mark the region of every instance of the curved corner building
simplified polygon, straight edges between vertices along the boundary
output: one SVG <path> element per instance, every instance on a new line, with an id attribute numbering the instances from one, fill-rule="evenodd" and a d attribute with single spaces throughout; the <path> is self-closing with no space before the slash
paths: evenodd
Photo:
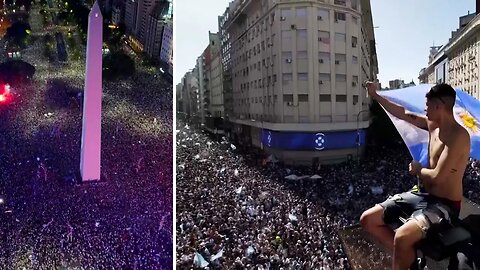
<path id="1" fill-rule="evenodd" d="M 224 75 L 225 115 L 227 131 L 241 143 L 260 148 L 288 164 L 336 163 L 355 157 L 361 153 L 365 144 L 365 130 L 369 125 L 369 100 L 361 86 L 365 79 L 375 79 L 378 71 L 370 0 L 326 0 L 304 1 L 282 0 L 237 0 L 231 2 L 224 15 L 219 18 Z"/>

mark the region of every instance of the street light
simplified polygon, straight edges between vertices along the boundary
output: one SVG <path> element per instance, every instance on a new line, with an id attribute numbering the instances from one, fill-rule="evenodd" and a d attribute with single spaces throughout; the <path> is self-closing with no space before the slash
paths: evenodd
<path id="1" fill-rule="evenodd" d="M 357 115 L 357 165 L 359 165 L 360 158 L 359 157 L 360 142 L 360 138 L 359 121 L 359 116 L 364 112 L 369 112 L 369 109 L 366 109 L 359 111 Z"/>

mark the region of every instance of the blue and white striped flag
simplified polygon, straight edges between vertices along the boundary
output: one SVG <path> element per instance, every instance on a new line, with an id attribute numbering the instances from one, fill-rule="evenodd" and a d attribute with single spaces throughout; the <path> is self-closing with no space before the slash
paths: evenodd
<path id="1" fill-rule="evenodd" d="M 480 159 L 480 101 L 474 98 L 460 89 L 456 89 L 456 100 L 454 108 L 454 115 L 456 120 L 469 132 L 471 141 L 471 149 L 470 156 L 476 159 Z M 425 168 L 428 164 L 428 132 L 417 127 L 403 120 L 397 118 L 387 112 L 387 114 L 394 124 L 409 150 L 414 160 L 419 161 Z M 429 84 L 422 84 L 420 85 L 401 89 L 385 91 L 379 91 L 378 93 L 389 100 L 404 107 L 409 111 L 421 115 L 425 115 L 426 101 L 425 95 L 430 90 L 433 85 Z"/>

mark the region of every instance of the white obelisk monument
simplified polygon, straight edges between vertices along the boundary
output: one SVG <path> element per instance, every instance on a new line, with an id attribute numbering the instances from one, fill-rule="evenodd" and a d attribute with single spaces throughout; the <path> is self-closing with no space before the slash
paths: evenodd
<path id="1" fill-rule="evenodd" d="M 101 150 L 101 122 L 102 100 L 102 54 L 103 34 L 102 13 L 96 0 L 89 14 L 88 26 L 85 83 L 84 94 L 83 115 L 81 149 L 80 172 L 83 181 L 100 180 Z"/>

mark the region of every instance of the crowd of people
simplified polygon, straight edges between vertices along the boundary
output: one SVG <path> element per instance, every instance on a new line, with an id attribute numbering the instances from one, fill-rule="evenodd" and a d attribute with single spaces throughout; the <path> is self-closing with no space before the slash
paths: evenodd
<path id="1" fill-rule="evenodd" d="M 354 162 L 336 165 L 314 167 L 290 167 L 278 162 L 265 162 L 276 160 L 258 153 L 240 152 L 240 148 L 225 139 L 214 139 L 207 133 L 194 129 L 183 123 L 178 123 L 176 133 L 177 154 L 176 201 L 176 233 L 177 267 L 183 268 L 236 269 L 351 269 L 339 230 L 358 224 L 361 213 L 375 204 L 385 200 L 388 195 L 406 191 L 416 184 L 416 179 L 408 174 L 408 165 L 411 159 L 406 148 L 401 144 L 394 146 L 369 146 L 365 156 L 358 165 Z M 480 203 L 479 163 L 471 161 L 465 179 L 466 197 Z M 369 262 L 370 269 L 383 269 L 386 257 L 379 257 Z"/>
<path id="2" fill-rule="evenodd" d="M 172 86 L 151 72 L 139 70 L 133 78 L 103 84 L 102 133 L 102 181 L 81 184 L 79 173 L 84 75 L 84 65 L 76 63 L 53 67 L 41 54 L 38 38 L 31 47 L 25 51 L 24 58 L 37 67 L 37 73 L 33 80 L 20 85 L 12 86 L 12 98 L 10 102 L 0 105 L 0 269 L 172 269 L 173 187 L 173 145 Z M 63 82 L 51 84 L 53 80 Z"/>

